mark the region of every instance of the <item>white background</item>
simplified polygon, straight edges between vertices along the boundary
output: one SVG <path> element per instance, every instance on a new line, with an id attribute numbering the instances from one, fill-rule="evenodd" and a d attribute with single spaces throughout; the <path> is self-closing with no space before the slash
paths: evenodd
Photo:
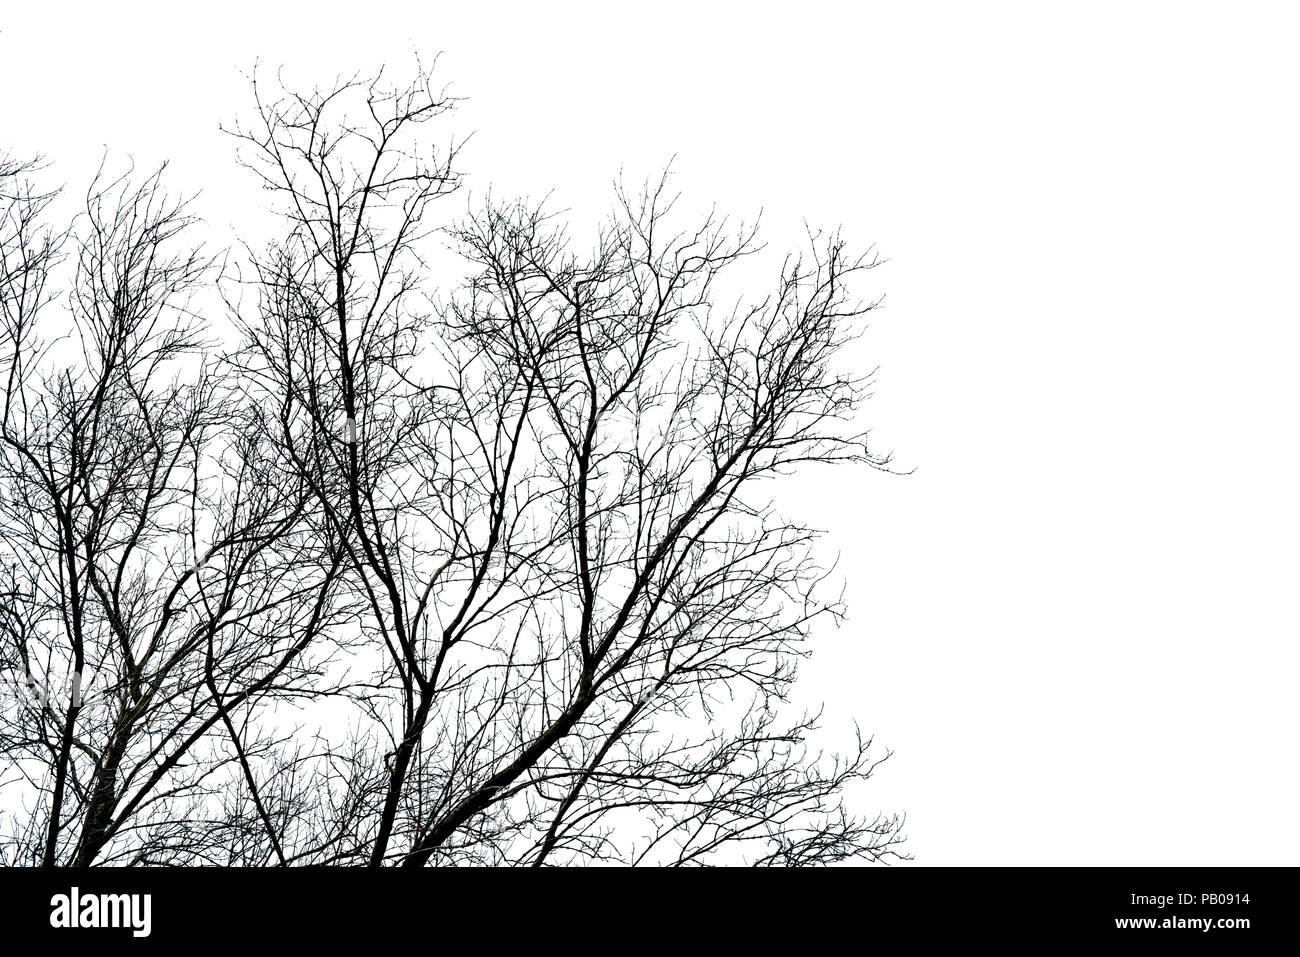
<path id="1" fill-rule="evenodd" d="M 257 58 L 305 84 L 389 62 L 398 76 L 414 51 L 443 54 L 437 73 L 467 98 L 447 131 L 476 132 L 462 158 L 472 191 L 554 196 L 578 216 L 604 209 L 620 166 L 636 181 L 676 156 L 677 184 L 697 206 L 763 215 L 773 245 L 797 244 L 802 222 L 834 226 L 887 258 L 863 294 L 888 293 L 861 351 L 882 369 L 866 421 L 912 476 L 809 474 L 786 510 L 830 528 L 854 614 L 844 628 L 824 634 L 802 692 L 828 701 L 832 729 L 853 717 L 897 753 L 864 796 L 870 807 L 907 810 L 915 864 L 1297 864 L 1296 630 L 1300 203 L 1299 26 L 1293 5 L 1253 3 L 508 4 L 504 3 L 143 3 L 6 3 L 0 11 L 0 146 L 54 160 L 52 175 L 79 190 L 106 147 L 144 167 L 170 157 L 173 187 L 204 190 L 197 209 L 216 226 L 238 233 L 263 202 L 216 126 L 249 111 L 245 72 Z"/>

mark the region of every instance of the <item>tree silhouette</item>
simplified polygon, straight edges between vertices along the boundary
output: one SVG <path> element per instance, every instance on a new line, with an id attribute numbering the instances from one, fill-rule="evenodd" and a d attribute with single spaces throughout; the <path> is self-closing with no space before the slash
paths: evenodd
<path id="1" fill-rule="evenodd" d="M 454 104 L 421 67 L 409 85 L 360 76 L 305 94 L 253 81 L 255 113 L 230 131 L 281 218 L 276 240 L 247 250 L 238 275 L 198 248 L 188 203 L 167 198 L 160 175 L 96 179 L 79 219 L 61 233 L 46 225 L 55 196 L 34 187 L 35 164 L 0 164 L 0 264 L 5 384 L 0 472 L 3 663 L 22 689 L 0 717 L 8 801 L 2 851 L 7 863 L 442 864 L 810 864 L 900 856 L 900 818 L 854 814 L 849 794 L 883 759 L 861 735 L 846 755 L 825 754 L 812 745 L 818 715 L 786 712 L 790 688 L 816 622 L 844 614 L 816 557 L 817 531 L 785 519 L 770 502 L 771 479 L 823 463 L 887 468 L 854 421 L 868 383 L 840 366 L 869 309 L 849 288 L 875 258 L 852 255 L 838 235 L 816 235 L 754 295 L 724 309 L 722 286 L 734 274 L 750 288 L 757 233 L 712 214 L 692 223 L 678 212 L 667 174 L 636 191 L 617 186 L 613 212 L 583 250 L 544 205 L 487 200 L 450 228 L 434 229 L 429 210 L 460 185 L 456 148 L 431 145 L 427 133 Z M 440 243 L 454 250 L 468 278 L 434 289 L 432 252 Z M 213 289 L 231 329 L 229 348 L 208 340 Z M 70 337 L 47 341 L 52 312 L 68 319 Z M 70 696 L 29 693 L 74 675 Z"/>

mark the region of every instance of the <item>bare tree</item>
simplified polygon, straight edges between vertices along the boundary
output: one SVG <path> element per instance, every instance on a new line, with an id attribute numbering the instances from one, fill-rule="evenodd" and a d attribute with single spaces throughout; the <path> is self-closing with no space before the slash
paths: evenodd
<path id="1" fill-rule="evenodd" d="M 184 238 L 193 226 L 184 203 L 167 199 L 157 171 L 135 186 L 125 178 L 93 183 L 78 228 L 60 236 L 35 226 L 53 196 L 37 193 L 15 168 L 9 179 L 0 248 L 3 254 L 4 403 L 0 423 L 5 602 L 1 619 L 5 663 L 33 693 L 10 703 L 1 716 L 8 792 L 22 782 L 23 812 L 4 836 L 8 861 L 46 864 L 201 859 L 223 844 L 204 808 L 237 768 L 255 790 L 250 762 L 268 743 L 244 737 L 242 727 L 267 693 L 283 694 L 315 669 L 302 654 L 331 613 L 328 592 L 341 560 L 327 534 L 306 520 L 309 497 L 296 476 L 275 473 L 259 450 L 257 411 L 239 403 L 201 361 L 205 341 L 188 305 L 214 264 Z M 51 272 L 70 242 L 73 276 L 66 300 L 48 294 Z M 46 341 L 41 331 L 59 327 L 46 313 L 57 303 L 68 321 L 62 341 Z"/>
<path id="2" fill-rule="evenodd" d="M 77 710 L 26 709 L 3 733 L 6 753 L 38 799 L 11 835 L 12 859 L 407 864 L 805 864 L 899 856 L 900 819 L 853 813 L 854 790 L 883 759 L 861 735 L 843 756 L 816 748 L 817 715 L 785 713 L 797 665 L 817 624 L 844 614 L 816 557 L 818 532 L 784 518 L 770 502 L 772 479 L 821 464 L 888 467 L 854 422 L 867 380 L 842 367 L 842 350 L 871 308 L 849 286 L 875 259 L 850 254 L 838 235 L 811 234 L 808 252 L 787 258 L 762 292 L 723 309 L 727 281 L 751 284 L 757 233 L 715 215 L 688 224 L 664 176 L 636 192 L 617 187 L 613 212 L 584 251 L 542 205 L 488 201 L 453 227 L 435 230 L 429 211 L 460 184 L 455 148 L 434 145 L 427 133 L 453 104 L 422 68 L 408 85 L 359 76 L 305 95 L 254 83 L 256 117 L 231 131 L 286 224 L 278 239 L 251 251 L 244 281 L 221 281 L 240 342 L 220 363 L 209 363 L 183 300 L 211 267 L 195 251 L 171 252 L 189 219 L 149 178 L 140 190 L 92 189 L 71 304 L 84 352 L 80 367 L 37 380 L 28 371 L 45 357 L 30 318 L 52 298 L 11 278 L 26 269 L 44 282 L 63 245 L 23 224 L 48 201 L 30 190 L 9 202 L 4 298 L 11 384 L 5 411 L 6 550 L 13 558 L 4 619 L 6 655 L 85 671 L 88 647 L 114 702 L 107 728 L 79 724 Z M 430 278 L 439 243 L 452 248 L 468 275 L 437 297 Z M 168 549 L 201 557 L 201 570 L 170 560 Z"/>

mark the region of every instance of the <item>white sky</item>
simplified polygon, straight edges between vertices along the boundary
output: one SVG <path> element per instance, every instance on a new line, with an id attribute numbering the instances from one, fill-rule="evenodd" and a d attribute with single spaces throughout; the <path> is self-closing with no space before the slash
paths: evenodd
<path id="1" fill-rule="evenodd" d="M 216 125 L 249 111 L 244 71 L 258 58 L 307 83 L 443 50 L 438 73 L 468 99 L 447 129 L 475 133 L 462 158 L 472 190 L 554 196 L 578 215 L 605 209 L 618 169 L 640 180 L 676 154 L 677 182 L 691 202 L 747 215 L 762 207 L 770 243 L 795 244 L 805 216 L 887 256 L 864 294 L 888 293 L 863 350 L 882 368 L 866 421 L 912 476 L 811 473 L 787 511 L 830 528 L 849 587 L 852 621 L 827 636 L 805 675 L 805 694 L 828 700 L 832 728 L 852 716 L 897 753 L 864 796 L 869 805 L 908 811 L 912 850 L 919 864 L 1296 864 L 1300 850 L 1296 771 L 1297 391 L 1300 127 L 1295 121 L 1300 15 L 1291 4 L 1117 3 L 626 4 L 417 2 L 156 4 L 6 4 L 0 10 L 0 147 L 48 155 L 57 177 L 80 189 L 105 146 L 146 166 L 170 157 L 173 187 L 204 190 L 198 212 L 235 231 L 261 200 Z"/>

